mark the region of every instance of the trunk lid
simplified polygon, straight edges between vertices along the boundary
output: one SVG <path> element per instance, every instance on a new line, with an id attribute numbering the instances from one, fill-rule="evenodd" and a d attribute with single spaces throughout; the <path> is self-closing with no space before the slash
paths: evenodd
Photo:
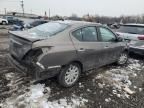
<path id="1" fill-rule="evenodd" d="M 35 42 L 41 40 L 43 39 L 37 37 L 37 38 L 31 35 L 26 31 L 9 31 L 10 35 L 12 35 L 19 38 L 32 42 Z"/>
<path id="2" fill-rule="evenodd" d="M 18 60 L 22 60 L 26 53 L 27 53 L 31 50 L 32 46 L 32 43 L 41 40 L 37 38 L 28 38 L 31 37 L 26 34 L 22 32 L 11 31 L 9 35 L 10 39 L 9 48 L 10 53 L 14 58 Z"/>

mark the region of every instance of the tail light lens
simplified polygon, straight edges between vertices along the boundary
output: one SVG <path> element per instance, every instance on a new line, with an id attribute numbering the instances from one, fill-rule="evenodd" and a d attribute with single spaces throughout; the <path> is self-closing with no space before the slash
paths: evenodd
<path id="1" fill-rule="evenodd" d="M 140 40 L 144 40 L 144 36 L 138 36 L 139 41 Z"/>

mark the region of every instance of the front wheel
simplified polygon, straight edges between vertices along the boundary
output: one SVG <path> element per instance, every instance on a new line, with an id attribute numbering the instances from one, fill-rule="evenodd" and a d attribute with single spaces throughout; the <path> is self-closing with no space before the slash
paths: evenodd
<path id="1" fill-rule="evenodd" d="M 63 86 L 64 87 L 70 87 L 74 85 L 78 80 L 80 76 L 81 72 L 81 68 L 79 64 L 75 63 L 72 63 L 62 68 L 58 77 L 58 80 L 59 84 Z"/>
<path id="2" fill-rule="evenodd" d="M 117 61 L 118 66 L 119 65 L 123 65 L 127 63 L 128 59 L 128 52 L 125 51 L 121 53 Z"/>
<path id="3" fill-rule="evenodd" d="M 7 24 L 4 20 L 2 23 L 2 25 L 6 25 Z"/>

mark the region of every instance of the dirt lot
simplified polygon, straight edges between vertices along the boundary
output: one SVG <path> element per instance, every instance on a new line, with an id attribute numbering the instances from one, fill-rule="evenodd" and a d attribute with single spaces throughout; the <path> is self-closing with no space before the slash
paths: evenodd
<path id="1" fill-rule="evenodd" d="M 5 108 L 144 108 L 144 65 L 143 58 L 138 56 L 132 55 L 128 62 L 126 66 L 121 67 L 111 64 L 113 65 L 106 66 L 98 70 L 95 70 L 86 75 L 82 75 L 79 82 L 74 87 L 70 88 L 64 88 L 60 87 L 57 83 L 56 78 L 51 78 L 51 79 L 33 83 L 34 81 L 23 74 L 18 72 L 12 67 L 11 67 L 7 61 L 6 55 L 8 54 L 8 43 L 9 41 L 7 31 L 7 27 L 0 27 L 0 107 Z"/>

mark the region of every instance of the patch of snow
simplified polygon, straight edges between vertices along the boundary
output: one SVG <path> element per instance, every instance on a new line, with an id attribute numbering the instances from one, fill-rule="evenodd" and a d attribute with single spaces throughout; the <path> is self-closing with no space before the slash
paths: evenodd
<path id="1" fill-rule="evenodd" d="M 143 89 L 141 88 L 139 88 L 140 93 Z"/>
<path id="2" fill-rule="evenodd" d="M 81 84 L 83 83 L 79 83 L 79 87 L 82 88 L 85 86 Z"/>
<path id="3" fill-rule="evenodd" d="M 141 71 L 143 67 L 142 66 L 139 62 L 139 60 L 130 59 L 129 62 L 128 66 L 124 67 L 114 67 L 104 73 L 100 74 L 97 75 L 95 79 L 96 80 L 98 79 L 102 81 L 102 83 L 104 83 L 104 84 L 112 86 L 113 90 L 112 92 L 118 96 L 116 97 L 121 97 L 125 98 L 124 97 L 128 98 L 129 96 L 129 94 L 133 94 L 135 92 L 129 88 L 132 86 L 132 81 L 131 83 L 130 77 L 136 77 L 138 72 L 140 72 Z M 103 85 L 102 84 L 98 83 L 98 85 L 100 88 L 107 87 Z"/>
<path id="4" fill-rule="evenodd" d="M 137 86 L 134 86 L 134 89 L 137 89 Z"/>
<path id="5" fill-rule="evenodd" d="M 0 57 L 4 57 L 5 56 L 0 54 Z"/>
<path id="6" fill-rule="evenodd" d="M 116 94 L 116 96 L 120 98 L 122 96 L 120 94 Z"/>
<path id="7" fill-rule="evenodd" d="M 98 86 L 101 88 L 103 88 L 103 85 L 100 83 L 98 83 Z"/>
<path id="8" fill-rule="evenodd" d="M 95 79 L 101 79 L 103 77 L 100 73 L 99 75 L 97 75 Z"/>
<path id="9" fill-rule="evenodd" d="M 106 100 L 105 98 L 105 102 L 110 102 L 111 100 L 111 98 L 107 98 Z"/>
<path id="10" fill-rule="evenodd" d="M 37 84 L 39 85 L 34 86 L 36 85 L 32 85 L 31 88 L 30 95 L 29 99 L 32 100 L 36 100 L 41 97 L 43 96 L 44 89 L 44 85 L 43 85 Z"/>
<path id="11" fill-rule="evenodd" d="M 106 85 L 104 84 L 98 83 L 98 85 L 101 89 L 102 88 Z"/>
<path id="12" fill-rule="evenodd" d="M 2 108 L 22 108 L 20 107 L 25 108 L 76 108 L 82 106 L 83 106 L 86 104 L 84 103 L 89 101 L 80 97 L 75 96 L 71 97 L 71 98 L 69 102 L 68 101 L 66 98 L 61 99 L 53 101 L 48 101 L 48 99 L 50 96 L 51 91 L 49 87 L 45 87 L 45 85 L 43 84 L 36 84 L 38 85 L 33 85 L 29 87 L 30 91 L 25 93 L 21 95 L 15 96 L 11 96 L 13 97 L 8 98 L 4 104 L 2 104 Z M 44 95 L 44 91 L 48 91 L 45 93 Z"/>
<path id="13" fill-rule="evenodd" d="M 12 73 L 9 73 L 5 74 L 6 79 L 9 80 L 13 78 L 14 77 L 14 73 L 10 72 Z"/>
<path id="14" fill-rule="evenodd" d="M 129 89 L 131 88 L 126 87 L 122 89 L 129 94 L 134 94 L 135 92 L 131 90 Z"/>
<path id="15" fill-rule="evenodd" d="M 91 92 L 91 90 L 89 89 L 86 90 L 89 92 Z"/>
<path id="16" fill-rule="evenodd" d="M 117 94 L 117 91 L 115 90 L 111 91 L 114 93 L 112 94 Z"/>
<path id="17" fill-rule="evenodd" d="M 102 94 L 103 92 L 101 89 L 100 93 Z"/>

